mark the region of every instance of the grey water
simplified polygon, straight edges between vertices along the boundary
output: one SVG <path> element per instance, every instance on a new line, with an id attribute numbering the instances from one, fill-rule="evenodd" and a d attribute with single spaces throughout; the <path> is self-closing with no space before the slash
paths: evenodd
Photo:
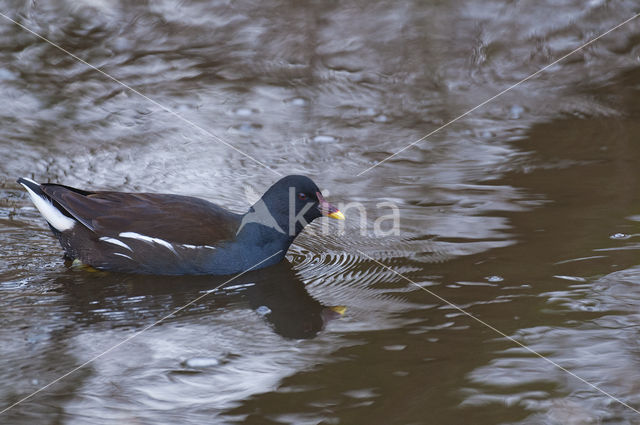
<path id="1" fill-rule="evenodd" d="M 374 168 L 363 171 L 639 12 L 636 1 L 576 1 L 515 2 L 507 0 L 338 2 L 301 1 L 225 2 L 191 1 L 120 2 L 63 0 L 47 2 L 0 1 L 0 11 L 123 83 L 127 88 L 0 16 L 0 411 L 91 360 L 96 359 L 0 415 L 0 422 L 11 424 L 558 424 L 640 424 L 639 414 L 455 309 L 436 294 L 634 408 L 640 410 L 640 174 L 640 18 L 625 25 Z M 240 212 L 283 173 L 312 176 L 332 203 L 361 205 L 346 211 L 345 229 L 334 223 L 315 223 L 298 238 L 282 264 L 245 275 L 217 290 L 224 277 L 162 277 L 93 272 L 65 266 L 58 243 L 15 179 L 22 176 L 89 189 L 177 193 L 201 197 Z M 398 232 L 376 233 L 375 222 L 390 211 L 382 203 L 396 205 L 400 215 Z M 105 354 L 100 354 L 202 295 L 198 301 Z"/>

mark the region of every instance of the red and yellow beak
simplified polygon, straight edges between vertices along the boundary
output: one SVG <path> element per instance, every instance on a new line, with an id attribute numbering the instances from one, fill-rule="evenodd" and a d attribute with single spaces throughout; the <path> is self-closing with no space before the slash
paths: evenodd
<path id="1" fill-rule="evenodd" d="M 332 218 L 340 220 L 345 220 L 345 217 L 343 213 L 339 211 L 336 207 L 327 202 L 320 192 L 316 192 L 317 198 L 319 203 L 318 207 L 323 215 Z"/>

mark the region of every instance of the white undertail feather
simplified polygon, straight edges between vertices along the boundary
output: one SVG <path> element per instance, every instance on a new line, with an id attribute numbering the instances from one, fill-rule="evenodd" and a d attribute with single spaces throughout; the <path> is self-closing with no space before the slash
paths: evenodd
<path id="1" fill-rule="evenodd" d="M 72 229 L 77 221 L 65 215 L 59 210 L 46 198 L 37 194 L 26 185 L 22 184 L 28 192 L 29 195 L 32 201 L 41 214 L 49 224 L 57 230 L 61 232 Z M 38 183 L 26 178 L 25 179 L 37 185 Z"/>

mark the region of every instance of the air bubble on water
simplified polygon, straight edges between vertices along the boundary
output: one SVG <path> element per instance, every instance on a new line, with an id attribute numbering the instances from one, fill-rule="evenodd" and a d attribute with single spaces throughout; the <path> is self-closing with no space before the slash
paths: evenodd
<path id="1" fill-rule="evenodd" d="M 292 105 L 299 106 L 303 106 L 307 104 L 308 102 L 305 98 L 297 97 L 295 98 L 294 98 L 289 101 Z"/>
<path id="2" fill-rule="evenodd" d="M 368 116 L 372 116 L 376 115 L 376 110 L 374 108 L 370 107 L 368 108 L 366 108 L 363 112 L 364 115 Z"/>
<path id="3" fill-rule="evenodd" d="M 384 349 L 388 351 L 400 351 L 404 350 L 407 346 L 405 345 L 399 344 L 397 345 L 390 345 L 384 346 Z"/>
<path id="4" fill-rule="evenodd" d="M 509 111 L 509 118 L 513 119 L 517 119 L 521 118 L 523 111 L 524 113 L 524 109 L 522 106 L 518 105 L 512 105 Z"/>
<path id="5" fill-rule="evenodd" d="M 630 237 L 630 235 L 622 233 L 616 233 L 612 235 L 611 234 L 610 239 L 622 240 L 631 238 Z"/>
<path id="6" fill-rule="evenodd" d="M 214 358 L 204 357 L 193 357 L 195 358 L 188 359 L 183 362 L 183 365 L 192 368 L 205 368 L 219 365 L 220 361 Z"/>
<path id="7" fill-rule="evenodd" d="M 502 277 L 497 275 L 493 275 L 491 276 L 485 277 L 485 281 L 486 280 L 489 282 L 501 282 L 505 279 Z"/>
<path id="8" fill-rule="evenodd" d="M 256 312 L 262 316 L 266 316 L 266 315 L 271 313 L 273 311 L 266 306 L 262 305 L 263 306 L 259 306 L 256 310 Z"/>
<path id="9" fill-rule="evenodd" d="M 233 110 L 233 114 L 240 116 L 247 117 L 252 115 L 258 112 L 257 110 L 249 108 L 243 107 Z"/>
<path id="10" fill-rule="evenodd" d="M 320 143 L 332 143 L 337 141 L 338 140 L 336 137 L 328 135 L 318 135 L 313 138 L 313 142 Z"/>

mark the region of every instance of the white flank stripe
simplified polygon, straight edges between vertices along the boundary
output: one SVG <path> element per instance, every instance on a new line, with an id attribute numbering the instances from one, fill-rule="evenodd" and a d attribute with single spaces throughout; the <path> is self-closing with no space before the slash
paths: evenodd
<path id="1" fill-rule="evenodd" d="M 123 242 L 117 239 L 108 237 L 100 237 L 99 240 L 102 241 L 117 245 L 125 248 L 132 252 L 134 251 L 127 245 Z"/>
<path id="2" fill-rule="evenodd" d="M 212 246 L 206 245 L 197 245 L 199 246 L 188 244 L 181 244 L 180 246 L 185 248 L 194 249 L 201 249 L 206 248 L 211 249 L 215 249 L 217 248 Z"/>
<path id="3" fill-rule="evenodd" d="M 22 184 L 28 192 L 33 203 L 48 223 L 57 230 L 61 232 L 72 229 L 75 224 L 75 220 L 66 216 L 56 208 L 55 208 L 53 204 L 43 197 L 38 195 L 26 185 Z M 32 181 L 33 180 L 25 179 L 26 180 Z M 32 183 L 39 184 L 34 182 Z"/>
<path id="4" fill-rule="evenodd" d="M 141 240 L 148 243 L 156 243 L 164 246 L 168 249 L 176 253 L 176 252 L 172 244 L 162 239 L 139 234 L 134 232 L 123 232 L 118 235 L 122 237 Z"/>
<path id="5" fill-rule="evenodd" d="M 133 260 L 131 257 L 125 254 L 119 253 L 113 253 L 113 255 L 116 255 L 124 257 L 128 259 Z"/>

